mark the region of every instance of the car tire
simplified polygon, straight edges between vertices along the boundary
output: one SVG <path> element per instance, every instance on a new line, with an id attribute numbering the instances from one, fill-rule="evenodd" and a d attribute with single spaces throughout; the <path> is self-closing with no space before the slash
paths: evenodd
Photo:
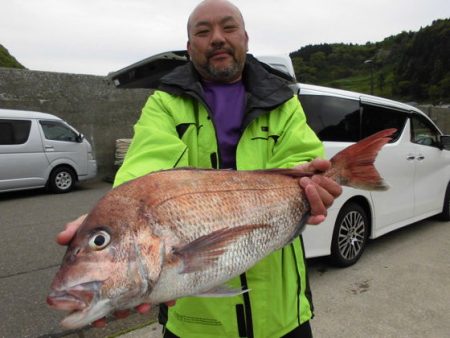
<path id="1" fill-rule="evenodd" d="M 361 256 L 366 246 L 369 232 L 369 220 L 366 211 L 357 203 L 351 202 L 344 205 L 340 211 L 336 220 L 331 245 L 331 261 L 335 266 L 346 267 L 355 264 Z"/>
<path id="2" fill-rule="evenodd" d="M 444 199 L 443 208 L 443 209 L 442 213 L 438 215 L 438 219 L 442 221 L 450 221 L 450 182 L 447 187 Z"/>
<path id="3" fill-rule="evenodd" d="M 74 171 L 68 167 L 56 167 L 51 173 L 49 179 L 48 186 L 50 191 L 54 193 L 66 193 L 72 190 L 75 184 L 76 178 Z"/>

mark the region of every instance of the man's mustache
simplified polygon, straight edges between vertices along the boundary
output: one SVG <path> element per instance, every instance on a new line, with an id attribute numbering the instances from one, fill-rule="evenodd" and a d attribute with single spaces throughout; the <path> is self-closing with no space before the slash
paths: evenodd
<path id="1" fill-rule="evenodd" d="M 208 51 L 207 50 L 206 56 L 208 59 L 212 57 L 218 52 L 225 52 L 233 56 L 234 54 L 234 49 L 231 48 L 217 47 L 218 48 L 214 48 Z"/>

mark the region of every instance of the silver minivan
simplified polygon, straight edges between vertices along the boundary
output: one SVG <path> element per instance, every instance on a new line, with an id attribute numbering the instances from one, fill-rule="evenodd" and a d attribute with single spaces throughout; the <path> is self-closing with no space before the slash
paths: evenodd
<path id="1" fill-rule="evenodd" d="M 46 187 L 54 193 L 63 193 L 72 190 L 76 182 L 94 178 L 97 172 L 97 164 L 94 158 L 91 145 L 84 136 L 66 122 L 54 115 L 39 112 L 4 109 L 0 109 L 0 192 L 30 189 Z"/>

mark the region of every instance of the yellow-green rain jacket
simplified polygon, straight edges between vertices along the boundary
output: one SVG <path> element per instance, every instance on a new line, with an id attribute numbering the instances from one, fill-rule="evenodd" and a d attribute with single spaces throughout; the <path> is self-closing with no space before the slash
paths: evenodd
<path id="1" fill-rule="evenodd" d="M 239 296 L 218 298 L 188 297 L 177 300 L 176 305 L 168 309 L 168 319 L 166 306 L 161 308 L 160 318 L 171 332 L 182 338 L 220 338 L 243 337 L 269 338 L 280 337 L 312 318 L 312 307 L 304 259 L 303 246 L 300 237 L 285 247 L 269 255 L 241 276 L 233 279 L 228 284 L 234 288 L 247 288 L 252 291 Z M 116 176 L 115 185 L 157 170 L 179 167 L 220 168 L 220 155 L 213 121 L 203 98 L 203 93 L 198 76 L 191 64 L 176 69 L 162 79 L 162 86 L 150 96 L 134 129 L 135 134 L 123 164 Z M 247 93 L 245 118 L 236 153 L 237 170 L 276 168 L 288 168 L 323 155 L 323 146 L 306 122 L 305 115 L 297 98 L 285 82 L 269 73 L 252 56 L 248 55 L 243 77 Z"/>

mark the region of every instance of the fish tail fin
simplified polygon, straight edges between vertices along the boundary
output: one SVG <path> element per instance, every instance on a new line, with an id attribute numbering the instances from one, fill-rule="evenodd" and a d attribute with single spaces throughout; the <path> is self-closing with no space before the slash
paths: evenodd
<path id="1" fill-rule="evenodd" d="M 332 164 L 332 168 L 324 174 L 325 176 L 330 177 L 340 184 L 356 188 L 367 190 L 387 190 L 389 187 L 385 182 L 376 169 L 374 165 L 375 160 L 381 148 L 392 139 L 392 135 L 396 132 L 396 129 L 390 128 L 376 133 L 344 149 L 338 153 L 330 160 Z"/>

